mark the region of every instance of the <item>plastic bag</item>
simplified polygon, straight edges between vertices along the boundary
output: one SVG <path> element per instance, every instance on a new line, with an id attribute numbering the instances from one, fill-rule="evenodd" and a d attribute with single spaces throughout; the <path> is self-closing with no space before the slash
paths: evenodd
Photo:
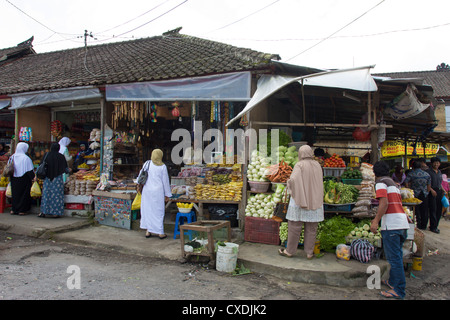
<path id="1" fill-rule="evenodd" d="M 350 251 L 350 246 L 343 244 L 339 244 L 336 248 L 336 255 L 338 259 L 342 259 L 344 260 L 349 261 L 351 256 Z"/>
<path id="2" fill-rule="evenodd" d="M 41 189 L 37 181 L 35 181 L 32 186 L 30 191 L 30 195 L 32 198 L 36 198 L 41 197 L 42 194 Z"/>
<path id="3" fill-rule="evenodd" d="M 444 195 L 441 200 L 442 204 L 443 207 L 448 208 L 449 206 L 449 202 L 448 198 Z"/>
<path id="4" fill-rule="evenodd" d="M 10 181 L 7 186 L 6 192 L 5 193 L 6 197 L 11 198 L 12 196 L 11 185 Z"/>
<path id="5" fill-rule="evenodd" d="M 139 210 L 141 206 L 141 193 L 138 192 L 134 200 L 133 201 L 131 209 L 134 210 Z"/>

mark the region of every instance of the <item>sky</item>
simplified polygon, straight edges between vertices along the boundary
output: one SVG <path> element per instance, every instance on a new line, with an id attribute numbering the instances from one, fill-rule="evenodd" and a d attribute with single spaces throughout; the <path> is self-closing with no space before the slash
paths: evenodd
<path id="1" fill-rule="evenodd" d="M 373 65 L 372 73 L 435 70 L 437 65 L 443 63 L 450 64 L 450 0 L 444 0 L 209 0 L 129 0 L 125 1 L 111 0 L 0 0 L 0 48 L 10 48 L 34 35 L 33 49 L 38 53 L 83 47 L 85 30 L 88 30 L 87 45 L 92 46 L 112 42 L 157 36 L 169 30 L 182 27 L 181 33 L 272 54 L 278 54 L 283 62 L 320 69 L 341 69 Z"/>

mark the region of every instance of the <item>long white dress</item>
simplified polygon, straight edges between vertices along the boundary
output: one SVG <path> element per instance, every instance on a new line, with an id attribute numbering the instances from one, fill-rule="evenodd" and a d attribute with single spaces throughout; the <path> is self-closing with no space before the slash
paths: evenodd
<path id="1" fill-rule="evenodd" d="M 148 177 L 142 191 L 141 206 L 140 212 L 141 212 L 140 228 L 145 229 L 149 232 L 157 234 L 164 234 L 165 197 L 172 197 L 167 167 L 165 165 L 159 166 L 154 165 L 150 160 L 150 166 L 144 164 L 143 168 L 140 173 L 147 167 Z"/>

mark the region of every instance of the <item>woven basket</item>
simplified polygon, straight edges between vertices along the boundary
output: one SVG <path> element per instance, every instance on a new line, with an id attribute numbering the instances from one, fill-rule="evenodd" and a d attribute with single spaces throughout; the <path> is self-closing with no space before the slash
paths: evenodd
<path id="1" fill-rule="evenodd" d="M 264 193 L 262 192 L 267 192 L 271 184 L 270 182 L 263 182 L 249 181 L 250 189 L 251 191 L 255 192 L 259 192 Z"/>
<path id="2" fill-rule="evenodd" d="M 424 234 L 420 229 L 416 228 L 415 227 L 414 234 L 414 242 L 416 243 L 417 249 L 416 253 L 414 254 L 417 256 L 423 257 L 425 248 L 425 239 Z"/>

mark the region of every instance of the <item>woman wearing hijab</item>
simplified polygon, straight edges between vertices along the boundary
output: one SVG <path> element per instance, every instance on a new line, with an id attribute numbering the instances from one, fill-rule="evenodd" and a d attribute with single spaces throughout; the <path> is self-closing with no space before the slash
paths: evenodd
<path id="1" fill-rule="evenodd" d="M 14 174 L 11 178 L 12 206 L 11 214 L 25 215 L 30 210 L 31 204 L 31 199 L 30 192 L 35 175 L 34 174 L 34 167 L 31 158 L 26 155 L 29 147 L 27 143 L 19 142 L 16 147 L 16 151 L 11 158 L 14 162 Z"/>
<path id="2" fill-rule="evenodd" d="M 399 185 L 399 186 L 403 186 L 405 182 L 406 178 L 406 174 L 405 174 L 402 166 L 401 165 L 397 165 L 395 169 L 395 171 L 392 175 L 391 179 Z"/>
<path id="3" fill-rule="evenodd" d="M 147 230 L 146 235 L 148 239 L 153 234 L 157 234 L 161 240 L 167 237 L 164 232 L 165 197 L 166 198 L 172 197 L 167 167 L 162 163 L 163 153 L 160 149 L 154 149 L 151 155 L 151 161 L 147 161 L 144 165 L 139 175 L 145 170 L 148 172 L 148 178 L 142 188 L 141 199 L 141 213 L 140 228 Z"/>
<path id="4" fill-rule="evenodd" d="M 59 142 L 59 153 L 65 156 L 66 162 L 69 164 L 72 159 L 72 157 L 69 153 L 67 146 L 71 143 L 71 141 L 68 137 L 63 137 Z M 63 176 L 63 181 L 66 182 L 68 175 L 66 172 Z"/>
<path id="5" fill-rule="evenodd" d="M 64 215 L 64 187 L 63 174 L 68 172 L 68 166 L 65 157 L 59 153 L 60 145 L 54 142 L 51 146 L 50 152 L 46 154 L 45 160 L 47 164 L 47 172 L 45 180 L 44 180 L 41 207 L 41 212 L 37 217 L 44 217 L 48 216 L 59 217 Z"/>
<path id="6" fill-rule="evenodd" d="M 294 167 L 293 171 L 287 183 L 287 187 L 291 197 L 286 217 L 288 221 L 288 240 L 286 249 L 279 249 L 279 253 L 284 256 L 291 257 L 296 253 L 303 226 L 304 226 L 304 248 L 308 259 L 312 259 L 316 236 L 318 223 L 324 220 L 323 197 L 324 197 L 323 180 L 323 173 L 319 162 L 315 161 L 313 152 L 310 146 L 304 145 L 299 150 L 299 160 Z"/>

